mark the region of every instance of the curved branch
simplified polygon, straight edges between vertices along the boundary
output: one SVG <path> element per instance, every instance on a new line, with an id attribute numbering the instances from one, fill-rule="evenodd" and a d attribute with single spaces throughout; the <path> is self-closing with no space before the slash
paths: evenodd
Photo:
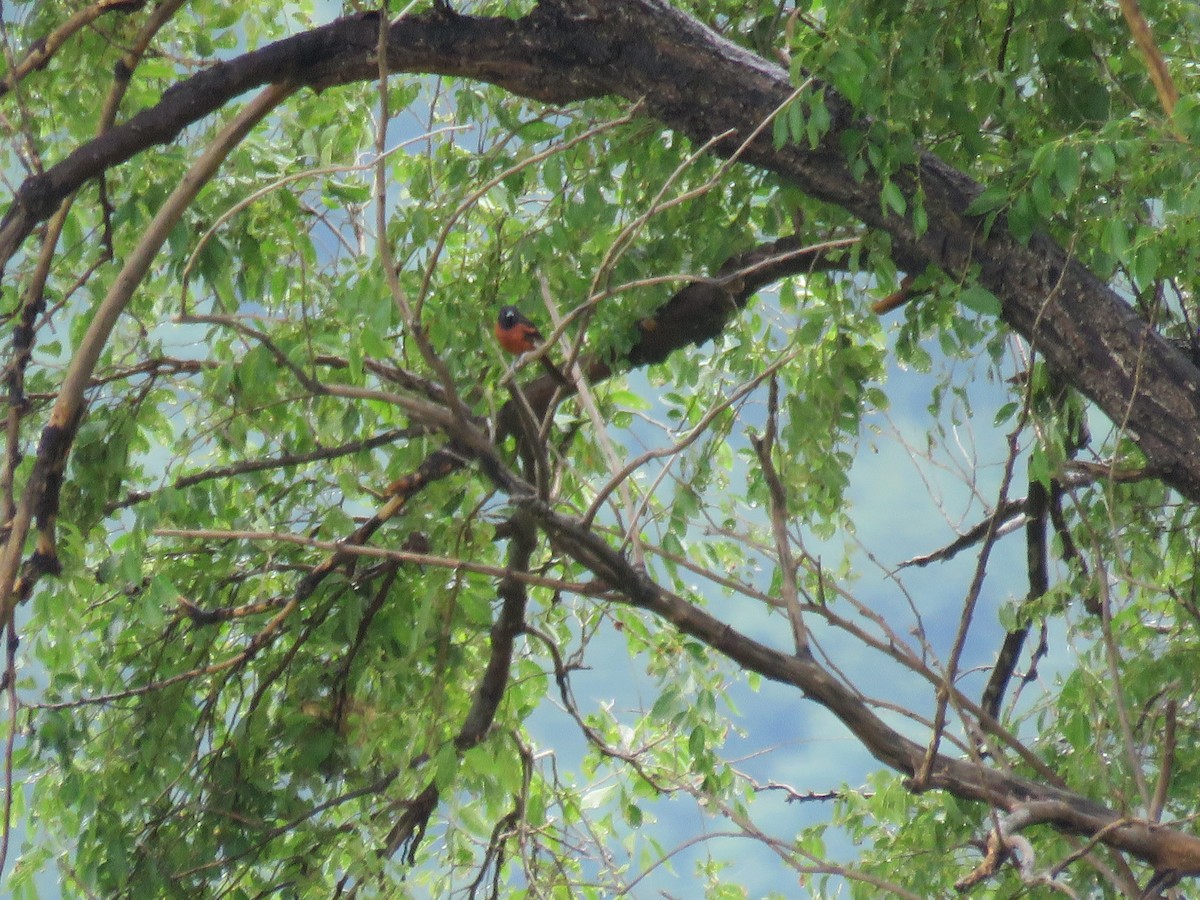
<path id="1" fill-rule="evenodd" d="M 535 546 L 536 533 L 529 515 L 519 510 L 515 513 L 509 552 L 509 573 L 501 580 L 498 591 L 503 603 L 491 630 L 491 646 L 488 662 L 474 692 L 472 703 L 453 742 L 457 752 L 462 753 L 482 743 L 491 728 L 507 685 L 516 637 L 523 631 L 528 588 L 517 574 L 526 572 Z M 440 796 L 436 781 L 431 781 L 409 807 L 387 836 L 384 853 L 389 857 L 405 847 L 405 860 L 411 864 Z"/>
<path id="2" fill-rule="evenodd" d="M 54 55 L 71 37 L 107 13 L 116 12 L 132 12 L 145 4 L 145 0 L 99 0 L 91 5 L 75 12 L 68 20 L 45 36 L 35 41 L 22 59 L 16 62 L 0 81 L 0 98 L 12 90 L 28 75 L 47 66 Z"/>
<path id="3" fill-rule="evenodd" d="M 75 432 L 85 407 L 84 393 L 112 329 L 175 224 L 203 186 L 208 183 L 226 157 L 258 121 L 294 91 L 296 86 L 284 84 L 271 87 L 249 102 L 193 165 L 187 175 L 164 203 L 134 250 L 130 254 L 111 288 L 97 309 L 64 378 L 48 424 L 43 431 L 36 460 L 15 515 L 8 525 L 7 540 L 0 558 L 0 619 L 5 619 L 18 601 L 27 597 L 38 576 L 57 570 L 56 550 L 52 536 L 62 477 Z M 26 537 L 36 515 L 40 534 L 37 549 L 28 562 L 25 575 L 18 584 L 17 576 Z"/>
<path id="4" fill-rule="evenodd" d="M 528 16 L 511 20 L 459 16 L 440 4 L 424 15 L 401 17 L 388 28 L 388 71 L 464 76 L 490 82 L 525 97 L 561 104 L 610 94 L 645 103 L 649 114 L 701 144 L 728 133 L 712 145 L 719 156 L 740 152 L 743 161 L 775 173 L 815 198 L 838 205 L 870 226 L 888 233 L 895 262 L 907 272 L 934 266 L 960 279 L 974 277 L 1001 300 L 1002 316 L 1113 420 L 1132 433 L 1162 479 L 1193 500 L 1200 500 L 1200 372 L 1162 339 L 1132 308 L 1049 237 L 1037 233 L 1025 244 L 1011 236 L 1001 215 L 987 226 L 965 212 L 981 187 L 967 175 L 925 152 L 917 164 L 891 174 L 891 180 L 912 208 L 920 194 L 929 228 L 922 230 L 881 203 L 883 181 L 873 173 L 856 179 L 840 146 L 844 134 L 870 125 L 856 118 L 849 103 L 828 86 L 814 85 L 830 114 L 831 126 L 817 147 L 789 144 L 777 149 L 770 134 L 745 142 L 794 91 L 786 71 L 736 46 L 662 0 L 591 0 L 586 16 L 570 12 L 566 3 L 543 0 Z M 378 20 L 373 14 L 344 19 L 256 50 L 195 75 L 165 93 L 160 103 L 80 148 L 44 174 L 26 179 L 0 225 L 0 266 L 6 263 L 36 224 L 50 214 L 59 200 L 83 183 L 149 147 L 173 140 L 181 130 L 248 90 L 265 83 L 289 80 L 319 89 L 377 77 Z"/>
<path id="5" fill-rule="evenodd" d="M 748 670 L 796 688 L 834 714 L 878 761 L 912 778 L 922 766 L 926 750 L 885 723 L 864 702 L 856 692 L 839 682 L 809 654 L 784 653 L 750 638 L 703 609 L 660 587 L 594 533 L 533 499 L 524 501 L 550 535 L 555 545 L 625 596 L 623 602 L 651 612 Z M 1036 808 L 1044 822 L 1063 832 L 1088 837 L 1139 858 L 1159 869 L 1189 876 L 1200 875 L 1200 838 L 1151 822 L 1132 820 L 1078 793 L 938 753 L 933 756 L 925 789 L 945 790 L 959 798 L 982 802 L 1009 813 Z"/>

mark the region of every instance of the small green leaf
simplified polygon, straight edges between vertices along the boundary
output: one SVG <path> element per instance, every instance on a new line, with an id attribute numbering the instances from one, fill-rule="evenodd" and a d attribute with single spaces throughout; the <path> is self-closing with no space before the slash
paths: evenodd
<path id="1" fill-rule="evenodd" d="M 999 316 L 1001 312 L 1001 305 L 999 300 L 992 292 L 978 285 L 971 285 L 961 292 L 959 297 L 960 303 L 968 309 L 986 315 Z"/>
<path id="2" fill-rule="evenodd" d="M 815 148 L 827 132 L 831 123 L 831 116 L 823 97 L 814 97 L 806 129 L 810 147 Z"/>
<path id="3" fill-rule="evenodd" d="M 789 129 L 787 115 L 781 114 L 774 119 L 773 126 L 773 144 L 775 149 L 779 150 L 788 143 Z"/>
<path id="4" fill-rule="evenodd" d="M 454 784 L 460 768 L 460 759 L 457 751 L 453 744 L 447 743 L 439 749 L 434 759 L 434 782 L 439 791 L 444 792 Z"/>
<path id="5" fill-rule="evenodd" d="M 789 133 L 793 142 L 798 143 L 803 139 L 805 132 L 804 128 L 805 122 L 803 110 L 802 106 L 799 100 L 794 100 L 788 107 L 786 113 L 788 124 Z"/>
<path id="6" fill-rule="evenodd" d="M 1014 401 L 1010 401 L 1002 405 L 997 411 L 994 420 L 994 425 L 999 426 L 1008 421 L 1014 416 L 1020 404 Z"/>
<path id="7" fill-rule="evenodd" d="M 1112 256 L 1116 259 L 1122 261 L 1126 259 L 1129 248 L 1129 237 L 1128 228 L 1123 218 L 1119 216 L 1111 216 L 1106 224 L 1100 245 Z"/>
<path id="8" fill-rule="evenodd" d="M 348 366 L 352 379 L 356 382 L 361 381 L 363 374 L 363 352 L 361 343 L 357 341 L 350 341 L 347 352 Z"/>
<path id="9" fill-rule="evenodd" d="M 549 141 L 557 137 L 560 132 L 560 128 L 552 123 L 542 120 L 536 120 L 522 124 L 517 130 L 522 139 L 528 143 L 537 143 Z"/>
<path id="10" fill-rule="evenodd" d="M 928 220 L 924 205 L 918 197 L 918 201 L 913 205 L 912 214 L 913 229 L 918 239 L 928 231 Z"/>
<path id="11" fill-rule="evenodd" d="M 1134 253 L 1133 270 L 1133 278 L 1136 286 L 1141 289 L 1151 286 L 1157 278 L 1161 261 L 1158 249 L 1153 242 L 1140 244 Z"/>
<path id="12" fill-rule="evenodd" d="M 881 196 L 886 208 L 890 208 L 896 215 L 902 215 L 906 212 L 907 205 L 904 197 L 898 186 L 893 182 L 889 180 L 884 183 Z"/>
<path id="13" fill-rule="evenodd" d="M 1028 476 L 1031 481 L 1036 481 L 1049 488 L 1052 474 L 1049 458 L 1041 447 L 1035 447 L 1030 455 L 1028 463 Z"/>
<path id="14" fill-rule="evenodd" d="M 151 580 L 147 588 L 143 591 L 136 608 L 137 618 L 146 625 L 152 627 L 159 627 L 165 620 L 166 616 L 164 610 L 177 605 L 179 593 L 174 584 L 167 578 L 161 575 L 156 575 Z"/>
<path id="15" fill-rule="evenodd" d="M 1064 145 L 1059 147 L 1055 154 L 1055 173 L 1061 194 L 1066 197 L 1072 196 L 1079 187 L 1082 164 L 1078 150 L 1074 146 Z"/>
<path id="16" fill-rule="evenodd" d="M 1022 244 L 1026 244 L 1032 235 L 1037 223 L 1037 215 L 1029 192 L 1023 192 L 1016 197 L 1008 213 L 1008 223 L 1009 229 L 1015 239 Z"/>
<path id="17" fill-rule="evenodd" d="M 965 215 L 980 215 L 1000 208 L 1008 202 L 1009 192 L 1007 187 L 1000 185 L 990 185 L 969 204 L 965 211 Z"/>
<path id="18" fill-rule="evenodd" d="M 361 345 L 359 352 L 376 359 L 386 359 L 391 355 L 393 348 L 386 343 L 379 334 L 371 330 L 364 330 L 358 334 L 358 340 L 353 342 Z"/>
<path id="19" fill-rule="evenodd" d="M 610 784 L 589 791 L 583 795 L 580 802 L 580 806 L 584 809 L 596 809 L 604 805 L 616 790 L 618 785 Z"/>
<path id="20" fill-rule="evenodd" d="M 1116 159 L 1113 151 L 1108 145 L 1100 143 L 1094 146 L 1089 153 L 1089 165 L 1092 170 L 1101 180 L 1109 178 L 1116 170 Z"/>

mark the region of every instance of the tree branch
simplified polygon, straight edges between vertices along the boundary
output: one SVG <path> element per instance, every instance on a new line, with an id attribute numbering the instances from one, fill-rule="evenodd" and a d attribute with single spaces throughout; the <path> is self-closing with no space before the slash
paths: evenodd
<path id="1" fill-rule="evenodd" d="M 1047 533 L 1047 519 L 1049 492 L 1043 483 L 1035 479 L 1030 479 L 1025 507 L 1026 511 L 1026 548 L 1029 588 L 1025 603 L 1030 603 L 1043 596 L 1049 588 Z M 1009 632 L 1006 636 L 980 701 L 982 708 L 995 718 L 1000 718 L 1003 698 L 1029 632 L 1029 622 L 1025 621 Z"/>
<path id="2" fill-rule="evenodd" d="M 794 91 L 786 71 L 729 42 L 663 0 L 591 0 L 588 15 L 571 14 L 562 3 L 545 0 L 525 17 L 511 20 L 460 16 L 441 9 L 398 19 L 388 30 L 388 71 L 464 76 L 490 82 L 521 96 L 560 104 L 609 94 L 644 101 L 650 114 L 699 143 L 729 133 L 712 145 L 719 156 L 741 151 L 743 161 L 773 172 L 810 195 L 839 206 L 890 237 L 893 257 L 905 272 L 936 267 L 961 280 L 977 271 L 979 283 L 1000 298 L 1003 318 L 1115 421 L 1125 425 L 1165 481 L 1193 500 L 1200 500 L 1200 372 L 1169 345 L 1124 301 L 1047 236 L 1036 234 L 1024 244 L 1012 237 L 1000 215 L 987 227 L 965 211 L 981 189 L 970 177 L 925 152 L 917 164 L 890 174 L 909 206 L 922 201 L 929 227 L 922 230 L 881 203 L 882 181 L 872 172 L 856 179 L 840 146 L 847 130 L 865 131 L 869 123 L 856 118 L 848 102 L 826 85 L 813 85 L 831 115 L 831 127 L 817 146 L 789 144 L 777 149 L 769 133 L 742 144 Z M 319 89 L 377 77 L 378 21 L 373 14 L 343 19 L 219 64 L 166 91 L 160 103 L 82 147 L 43 175 L 26 179 L 0 225 L 0 264 L 6 264 L 26 237 L 74 188 L 151 146 L 173 140 L 182 129 L 258 85 L 287 79 Z"/>
<path id="3" fill-rule="evenodd" d="M 131 12 L 145 5 L 145 0 L 98 0 L 96 2 L 75 12 L 68 20 L 45 36 L 34 42 L 23 58 L 16 62 L 0 81 L 0 97 L 12 90 L 30 73 L 44 68 L 59 49 L 74 35 L 108 12 Z"/>
<path id="4" fill-rule="evenodd" d="M 15 515 L 8 525 L 7 541 L 0 556 L 0 618 L 5 618 L 18 602 L 26 598 L 40 575 L 59 570 L 53 533 L 63 474 L 75 433 L 85 409 L 84 392 L 114 326 L 168 235 L 203 186 L 208 183 L 231 150 L 247 135 L 254 125 L 295 90 L 293 85 L 281 84 L 265 90 L 249 102 L 202 153 L 182 181 L 163 203 L 95 312 L 67 370 L 47 426 L 43 431 L 36 460 Z M 39 534 L 37 547 L 17 580 L 25 539 L 36 516 Z M 8 212 L 21 206 L 18 200 Z"/>
<path id="5" fill-rule="evenodd" d="M 593 532 L 531 498 L 525 501 L 556 546 L 617 590 L 628 604 L 650 611 L 750 671 L 798 689 L 833 713 L 878 761 L 911 777 L 922 766 L 925 749 L 893 729 L 869 709 L 857 693 L 834 678 L 808 654 L 798 655 L 776 650 L 752 639 L 693 604 L 657 585 Z M 948 791 L 958 798 L 982 802 L 1006 812 L 1035 808 L 1040 820 L 1065 833 L 1097 838 L 1106 845 L 1128 853 L 1160 869 L 1191 876 L 1200 875 L 1200 838 L 1150 822 L 1131 820 L 1081 794 L 968 761 L 934 754 L 925 788 Z"/>

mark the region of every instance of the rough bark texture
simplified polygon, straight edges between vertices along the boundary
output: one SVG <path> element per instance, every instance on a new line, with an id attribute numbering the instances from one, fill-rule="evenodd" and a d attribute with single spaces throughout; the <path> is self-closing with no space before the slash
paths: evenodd
<path id="1" fill-rule="evenodd" d="M 924 192 L 929 229 L 918 237 L 910 221 L 883 211 L 880 182 L 870 175 L 856 182 L 839 147 L 841 134 L 855 123 L 848 103 L 826 87 L 833 125 L 817 149 L 791 144 L 776 151 L 768 128 L 746 149 L 741 160 L 779 174 L 813 196 L 838 205 L 890 235 L 897 264 L 911 272 L 934 266 L 958 277 L 977 264 L 981 283 L 1002 300 L 1003 317 L 1115 422 L 1127 427 L 1145 452 L 1153 470 L 1190 499 L 1200 499 L 1200 371 L 1148 327 L 1122 299 L 1044 235 L 1021 246 L 998 221 L 985 237 L 977 220 L 963 213 L 980 188 L 971 178 L 926 153 L 917 168 L 892 177 L 909 197 L 918 181 Z M 608 94 L 643 101 L 649 114 L 700 142 L 733 130 L 714 150 L 728 155 L 772 114 L 793 90 L 785 71 L 730 43 L 661 0 L 591 0 L 587 3 L 545 2 L 523 19 L 465 18 L 440 9 L 390 25 L 389 63 L 396 72 L 460 75 L 495 83 L 517 94 L 560 104 Z M 165 93 L 160 103 L 82 147 L 45 173 L 25 181 L 0 225 L 0 263 L 6 263 L 35 226 L 81 184 L 148 147 L 173 140 L 182 129 L 255 86 L 288 79 L 320 88 L 375 77 L 379 21 L 373 14 L 346 19 L 279 42 L 206 70 Z"/>
<path id="2" fill-rule="evenodd" d="M 890 728 L 863 700 L 860 694 L 830 673 L 809 654 L 784 653 L 751 638 L 697 606 L 660 587 L 580 523 L 542 506 L 536 513 L 559 549 L 583 564 L 606 583 L 617 587 L 631 604 L 650 611 L 717 650 L 746 669 L 795 687 L 836 715 L 878 761 L 911 777 L 921 769 L 927 749 Z M 960 798 L 979 801 L 1009 813 L 1020 811 L 1065 832 L 1090 837 L 1103 833 L 1099 842 L 1129 853 L 1160 870 L 1189 875 L 1200 875 L 1200 838 L 1154 823 L 1134 820 L 1073 791 L 965 760 L 936 754 L 925 789 L 945 790 Z"/>
<path id="3" fill-rule="evenodd" d="M 908 197 L 920 183 L 930 228 L 918 237 L 910 221 L 883 211 L 880 182 L 871 176 L 855 181 L 839 148 L 842 133 L 856 124 L 846 102 L 826 88 L 833 124 L 821 145 L 774 147 L 769 127 L 745 149 L 740 161 L 777 173 L 814 197 L 837 205 L 890 236 L 897 263 L 910 272 L 933 266 L 959 277 L 978 265 L 980 282 L 1001 299 L 1004 318 L 1114 421 L 1131 429 L 1155 471 L 1187 497 L 1200 500 L 1200 371 L 1152 331 L 1125 302 L 1044 235 L 1020 245 L 998 221 L 987 235 L 964 211 L 980 189 L 973 180 L 926 153 L 915 167 L 892 177 Z M 395 72 L 438 73 L 486 80 L 521 95 L 557 104 L 610 94 L 645 103 L 647 114 L 700 142 L 731 131 L 713 150 L 731 155 L 794 91 L 785 71 L 733 45 L 660 0 L 546 1 L 524 19 L 481 19 L 454 15 L 443 8 L 389 26 L 389 64 Z M 379 21 L 374 15 L 345 19 L 212 67 L 164 94 L 160 103 L 90 142 L 40 176 L 27 179 L 0 223 L 0 266 L 12 258 L 28 235 L 76 188 L 148 147 L 171 141 L 186 127 L 258 85 L 287 80 L 319 88 L 376 77 Z M 833 711 L 881 762 L 910 775 L 918 770 L 925 750 L 887 727 L 857 695 L 809 658 L 786 655 L 751 640 L 702 610 L 653 586 L 594 535 L 542 509 L 539 522 L 578 558 L 631 599 L 750 669 L 795 686 Z M 1122 822 L 1119 814 L 1075 793 L 939 755 L 927 785 L 1007 810 L 1035 804 L 1043 820 L 1069 832 L 1091 835 L 1107 828 L 1101 840 L 1165 870 L 1200 875 L 1200 839 L 1161 826 Z M 725 320 L 704 321 L 700 340 Z M 641 350 L 654 357 L 650 338 Z"/>

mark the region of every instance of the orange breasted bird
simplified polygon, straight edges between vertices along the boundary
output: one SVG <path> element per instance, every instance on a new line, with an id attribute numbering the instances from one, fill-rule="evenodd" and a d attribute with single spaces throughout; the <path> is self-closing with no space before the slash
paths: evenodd
<path id="1" fill-rule="evenodd" d="M 515 355 L 526 353 L 536 349 L 545 339 L 534 323 L 521 313 L 515 306 L 507 305 L 500 309 L 494 330 L 498 342 L 504 350 Z M 568 385 L 569 381 L 547 356 L 543 355 L 538 359 L 547 372 L 561 384 Z"/>

